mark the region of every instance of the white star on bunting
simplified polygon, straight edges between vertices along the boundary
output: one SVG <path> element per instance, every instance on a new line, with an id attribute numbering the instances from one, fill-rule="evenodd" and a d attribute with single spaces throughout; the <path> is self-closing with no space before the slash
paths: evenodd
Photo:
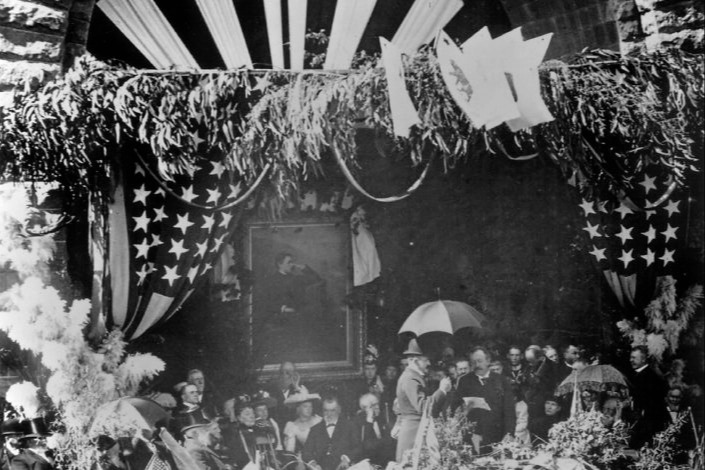
<path id="1" fill-rule="evenodd" d="M 188 217 L 188 213 L 187 213 L 183 215 L 177 215 L 178 222 L 173 226 L 177 228 L 178 228 L 182 231 L 182 235 L 185 235 L 187 230 L 190 226 L 194 225 L 194 223 L 190 222 Z"/>
<path id="2" fill-rule="evenodd" d="M 203 229 L 210 230 L 213 226 L 215 221 L 215 217 L 213 216 L 203 215 L 204 223 L 201 227 Z"/>
<path id="3" fill-rule="evenodd" d="M 581 204 L 579 205 L 583 210 L 585 212 L 585 216 L 596 213 L 593 207 L 593 203 L 584 199 L 583 199 Z"/>
<path id="4" fill-rule="evenodd" d="M 135 228 L 133 230 L 136 232 L 140 230 L 143 230 L 146 234 L 148 231 L 148 225 L 150 221 L 150 219 L 147 215 L 146 211 L 144 211 L 141 216 L 137 217 L 132 217 L 136 224 Z"/>
<path id="5" fill-rule="evenodd" d="M 224 165 L 222 163 L 218 162 L 210 162 L 213 167 L 209 175 L 216 175 L 219 179 L 223 173 L 226 169 Z"/>
<path id="6" fill-rule="evenodd" d="M 217 252 L 220 248 L 226 236 L 225 234 L 220 237 L 216 239 L 213 240 L 214 246 L 212 247 L 210 251 L 213 252 Z"/>
<path id="7" fill-rule="evenodd" d="M 647 248 L 647 251 L 645 255 L 640 255 L 640 257 L 644 259 L 646 262 L 647 267 L 651 266 L 655 261 L 655 253 L 649 248 Z"/>
<path id="8" fill-rule="evenodd" d="M 648 195 L 649 191 L 651 190 L 655 190 L 656 188 L 654 182 L 656 179 L 656 177 L 649 177 L 646 173 L 644 176 L 644 180 L 638 184 L 644 187 L 645 194 Z"/>
<path id="9" fill-rule="evenodd" d="M 133 202 L 140 202 L 144 205 L 146 205 L 146 199 L 151 193 L 152 192 L 145 189 L 145 185 L 143 184 L 140 189 L 135 189 L 134 192 L 134 198 Z"/>
<path id="10" fill-rule="evenodd" d="M 616 212 L 620 213 L 622 220 L 625 216 L 629 214 L 633 214 L 633 213 L 632 209 L 631 209 L 624 204 L 624 201 L 620 201 L 620 203 L 619 207 L 615 209 L 615 213 Z"/>
<path id="11" fill-rule="evenodd" d="M 599 228 L 599 224 L 592 225 L 588 220 L 587 222 L 587 226 L 583 228 L 583 230 L 588 232 L 591 239 L 595 237 L 601 237 L 602 235 L 598 232 Z"/>
<path id="12" fill-rule="evenodd" d="M 151 246 L 153 247 L 157 247 L 163 244 L 163 243 L 160 236 L 155 233 L 152 234 L 152 239 Z"/>
<path id="13" fill-rule="evenodd" d="M 170 287 L 173 286 L 173 282 L 181 277 L 181 276 L 177 274 L 177 267 L 175 266 L 172 267 L 164 266 L 165 270 L 165 274 L 162 278 L 163 280 L 167 280 L 169 283 Z"/>
<path id="14" fill-rule="evenodd" d="M 593 245 L 593 250 L 589 252 L 591 255 L 595 256 L 597 262 L 606 259 L 605 253 L 606 249 L 605 248 L 599 249 Z"/>
<path id="15" fill-rule="evenodd" d="M 218 203 L 221 196 L 221 194 L 218 190 L 217 188 L 213 190 L 209 189 L 205 190 L 208 192 L 209 196 L 207 202 L 208 203 L 212 202 L 216 205 Z"/>
<path id="16" fill-rule="evenodd" d="M 673 254 L 674 255 L 675 254 L 675 250 L 671 250 L 665 249 L 663 254 L 659 259 L 663 261 L 664 266 L 665 266 L 670 262 L 674 262 Z"/>
<path id="17" fill-rule="evenodd" d="M 163 205 L 162 207 L 153 209 L 155 210 L 155 215 L 154 222 L 158 222 L 164 219 L 167 219 L 168 217 L 165 212 L 165 208 Z"/>
<path id="18" fill-rule="evenodd" d="M 137 253 L 134 259 L 138 259 L 143 256 L 146 260 L 148 257 L 148 252 L 152 245 L 151 244 L 147 242 L 146 238 L 142 240 L 142 243 L 132 245 L 137 249 Z"/>
<path id="19" fill-rule="evenodd" d="M 649 229 L 641 234 L 647 237 L 647 245 L 651 243 L 656 237 L 656 232 L 653 226 L 649 224 Z"/>
<path id="20" fill-rule="evenodd" d="M 672 227 L 669 222 L 669 224 L 667 224 L 667 228 L 665 231 L 661 232 L 665 237 L 667 242 L 671 239 L 677 239 L 676 234 L 677 229 L 678 231 L 678 227 Z"/>
<path id="21" fill-rule="evenodd" d="M 233 216 L 229 213 L 224 212 L 220 215 L 222 215 L 222 220 L 220 224 L 219 223 L 219 227 L 223 227 L 227 229 L 228 226 L 232 217 Z"/>
<path id="22" fill-rule="evenodd" d="M 172 239 L 171 245 L 172 243 L 172 245 L 169 251 L 169 253 L 174 253 L 176 256 L 177 261 L 178 261 L 183 253 L 188 253 L 189 249 L 183 247 L 184 240 L 177 241 Z"/>
<path id="23" fill-rule="evenodd" d="M 189 202 L 191 202 L 199 196 L 193 192 L 193 186 L 189 186 L 188 188 L 184 187 L 183 190 L 181 197 L 185 200 Z"/>
<path id="24" fill-rule="evenodd" d="M 197 274 L 198 274 L 199 267 L 198 266 L 194 266 L 189 269 L 187 276 L 187 277 L 191 283 L 193 283 Z"/>
<path id="25" fill-rule="evenodd" d="M 239 182 L 235 185 L 231 184 L 229 185 L 230 191 L 228 195 L 228 199 L 235 199 L 239 195 L 241 183 Z"/>
<path id="26" fill-rule="evenodd" d="M 668 205 L 663 208 L 668 211 L 669 217 L 669 218 L 675 213 L 680 213 L 680 211 L 678 207 L 680 201 L 670 201 L 670 199 Z"/>
<path id="27" fill-rule="evenodd" d="M 138 279 L 137 283 L 138 285 L 142 285 L 144 282 L 146 277 L 150 272 L 148 269 L 146 264 L 143 264 L 140 270 L 135 272 L 139 279 Z"/>
<path id="28" fill-rule="evenodd" d="M 632 255 L 633 250 L 629 250 L 629 251 L 622 250 L 622 256 L 621 256 L 616 259 L 619 259 L 624 265 L 625 270 L 628 266 L 634 259 Z"/>
<path id="29" fill-rule="evenodd" d="M 197 252 L 195 256 L 200 256 L 202 259 L 205 255 L 207 250 L 208 241 L 207 240 L 201 243 L 197 243 L 196 246 L 198 247 Z"/>
<path id="30" fill-rule="evenodd" d="M 628 228 L 622 225 L 620 233 L 614 235 L 621 239 L 623 245 L 625 244 L 627 240 L 631 240 L 632 238 L 631 234 L 632 228 Z"/>

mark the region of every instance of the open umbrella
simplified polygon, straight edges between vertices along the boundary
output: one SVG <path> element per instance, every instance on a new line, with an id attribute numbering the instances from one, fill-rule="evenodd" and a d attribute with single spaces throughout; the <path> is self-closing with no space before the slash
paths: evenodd
<path id="1" fill-rule="evenodd" d="M 468 327 L 475 328 L 482 328 L 485 321 L 484 316 L 474 308 L 466 303 L 448 300 L 437 300 L 439 301 L 429 302 L 424 304 L 415 309 L 406 320 L 400 329 L 399 334 L 407 332 L 413 333 L 417 336 L 427 333 L 434 332 L 443 332 L 452 334 L 462 328 Z"/>
<path id="2" fill-rule="evenodd" d="M 143 431 L 153 432 L 160 422 L 165 424 L 169 417 L 168 413 L 157 403 L 149 399 L 133 397 L 126 397 L 106 403 L 97 409 L 88 434 L 95 437 L 102 434 L 113 437 L 123 437 L 132 436 Z"/>
<path id="3" fill-rule="evenodd" d="M 606 391 L 612 389 L 621 392 L 628 392 L 628 384 L 627 380 L 621 372 L 612 366 L 604 364 L 588 366 L 579 371 L 575 370 L 565 379 L 560 383 L 556 389 L 555 395 L 563 395 L 572 393 L 576 384 L 580 391 L 587 390 L 598 392 Z"/>

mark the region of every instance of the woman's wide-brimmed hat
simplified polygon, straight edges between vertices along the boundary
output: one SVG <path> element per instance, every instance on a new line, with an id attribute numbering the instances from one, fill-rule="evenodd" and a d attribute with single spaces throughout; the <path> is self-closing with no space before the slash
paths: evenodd
<path id="1" fill-rule="evenodd" d="M 268 392 L 260 390 L 251 397 L 251 405 L 255 408 L 263 405 L 269 408 L 275 408 L 277 405 L 277 401 L 270 396 Z"/>
<path id="2" fill-rule="evenodd" d="M 287 397 L 284 402 L 284 405 L 291 407 L 299 406 L 299 404 L 307 402 L 320 401 L 321 399 L 320 395 L 316 393 L 298 392 Z"/>

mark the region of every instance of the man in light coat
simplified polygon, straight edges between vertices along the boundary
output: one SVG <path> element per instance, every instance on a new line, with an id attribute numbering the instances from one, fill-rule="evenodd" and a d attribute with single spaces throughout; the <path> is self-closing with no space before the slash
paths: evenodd
<path id="1" fill-rule="evenodd" d="M 396 461 L 400 463 L 405 452 L 413 448 L 425 407 L 431 403 L 434 414 L 441 409 L 448 393 L 452 387 L 451 379 L 447 377 L 441 380 L 438 389 L 429 397 L 426 392 L 426 382 L 425 377 L 428 372 L 430 360 L 421 350 L 416 340 L 412 339 L 404 354 L 408 359 L 408 365 L 398 380 L 396 393 L 399 416 L 398 421 L 399 429 L 396 453 Z"/>

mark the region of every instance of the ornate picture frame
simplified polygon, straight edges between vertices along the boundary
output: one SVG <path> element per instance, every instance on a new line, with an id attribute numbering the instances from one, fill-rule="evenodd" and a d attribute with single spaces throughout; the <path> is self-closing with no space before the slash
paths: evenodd
<path id="1" fill-rule="evenodd" d="M 245 239 L 245 261 L 252 274 L 253 284 L 247 304 L 249 346 L 253 357 L 262 359 L 261 377 L 270 377 L 276 374 L 282 361 L 293 361 L 303 376 L 314 378 L 346 378 L 360 375 L 365 333 L 363 312 L 350 308 L 346 301 L 352 289 L 351 241 L 349 225 L 343 218 L 334 220 L 267 223 L 248 223 Z"/>

